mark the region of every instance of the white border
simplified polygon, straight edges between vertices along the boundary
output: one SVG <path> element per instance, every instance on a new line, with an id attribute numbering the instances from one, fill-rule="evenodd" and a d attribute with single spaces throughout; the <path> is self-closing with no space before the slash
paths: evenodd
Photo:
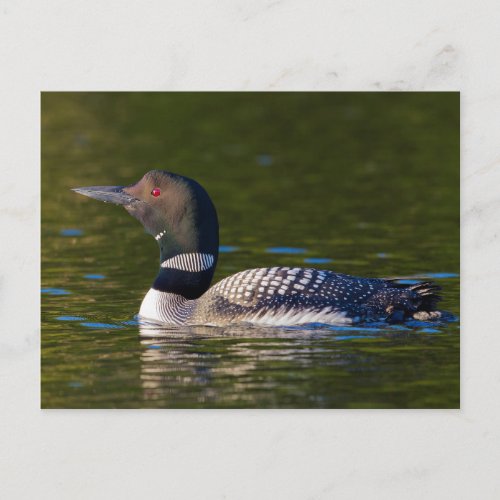
<path id="1" fill-rule="evenodd" d="M 0 484 L 2 498 L 315 498 L 498 498 L 500 486 L 499 342 L 496 311 L 499 294 L 499 120 L 500 115 L 499 68 L 500 14 L 498 1 L 462 2 L 448 0 L 332 1 L 269 0 L 181 1 L 5 1 L 0 2 L 1 117 L 0 248 Z M 39 411 L 39 99 L 41 90 L 211 90 L 250 90 L 462 90 L 462 411 Z"/>

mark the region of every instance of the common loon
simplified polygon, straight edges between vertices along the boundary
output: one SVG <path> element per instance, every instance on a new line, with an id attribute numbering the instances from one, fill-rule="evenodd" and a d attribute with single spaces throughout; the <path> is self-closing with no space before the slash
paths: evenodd
<path id="1" fill-rule="evenodd" d="M 429 282 L 406 285 L 387 279 L 361 278 L 314 268 L 278 267 L 245 270 L 228 277 L 210 287 L 218 259 L 219 240 L 217 212 L 207 192 L 195 180 L 161 170 L 151 170 L 140 181 L 130 186 L 101 186 L 74 188 L 77 193 L 106 202 L 122 205 L 128 212 L 142 223 L 148 233 L 154 236 L 160 246 L 160 269 L 155 281 L 143 300 L 139 312 L 141 318 L 174 325 L 207 325 L 222 326 L 235 323 L 245 323 L 285 326 L 312 323 L 343 325 L 362 321 L 383 320 L 397 322 L 412 318 L 427 320 L 441 317 L 435 306 L 440 299 L 436 292 L 440 288 Z"/>

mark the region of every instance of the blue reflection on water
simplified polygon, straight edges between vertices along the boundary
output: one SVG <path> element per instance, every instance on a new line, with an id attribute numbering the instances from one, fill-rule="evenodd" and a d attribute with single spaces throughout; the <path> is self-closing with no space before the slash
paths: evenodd
<path id="1" fill-rule="evenodd" d="M 346 340 L 359 339 L 376 338 L 376 336 L 372 335 L 347 335 L 345 336 L 336 336 L 335 339 L 338 340 Z"/>
<path id="2" fill-rule="evenodd" d="M 401 325 L 399 324 L 395 324 L 391 325 L 388 325 L 386 328 L 393 330 L 409 330 L 411 329 L 406 326 Z"/>
<path id="3" fill-rule="evenodd" d="M 448 278 L 455 278 L 459 276 L 458 274 L 454 273 L 428 273 L 424 276 L 431 278 L 439 279 Z"/>
<path id="4" fill-rule="evenodd" d="M 412 279 L 400 279 L 395 281 L 400 284 L 410 285 L 419 283 L 422 280 Z"/>
<path id="5" fill-rule="evenodd" d="M 68 386 L 74 388 L 79 388 L 83 387 L 84 384 L 81 382 L 76 381 L 72 381 L 67 383 Z"/>
<path id="6" fill-rule="evenodd" d="M 397 283 L 410 285 L 412 284 L 416 284 L 426 279 L 439 279 L 456 278 L 460 276 L 455 273 L 450 273 L 440 272 L 438 273 L 427 273 L 415 276 L 415 279 L 410 279 L 408 278 L 396 280 Z"/>
<path id="7" fill-rule="evenodd" d="M 221 245 L 223 246 L 219 246 L 219 252 L 222 253 L 230 253 L 239 250 L 239 247 L 235 246 L 229 246 Z"/>
<path id="8" fill-rule="evenodd" d="M 304 262 L 306 263 L 317 264 L 322 264 L 332 262 L 333 259 L 327 258 L 304 258 Z"/>
<path id="9" fill-rule="evenodd" d="M 124 327 L 120 325 L 104 323 L 96 322 L 83 322 L 79 324 L 88 328 L 101 329 L 120 329 L 124 328 Z"/>
<path id="10" fill-rule="evenodd" d="M 84 317 L 76 316 L 59 316 L 55 318 L 60 321 L 81 321 L 85 319 Z"/>
<path id="11" fill-rule="evenodd" d="M 261 155 L 257 155 L 256 159 L 259 166 L 267 167 L 272 165 L 273 163 L 273 159 L 271 155 L 267 154 L 259 154 Z"/>
<path id="12" fill-rule="evenodd" d="M 369 332 L 378 330 L 378 327 L 356 326 L 349 326 L 335 325 L 331 325 L 319 323 L 313 323 L 309 325 L 316 327 L 325 328 L 330 330 L 339 331 L 348 331 L 352 332 L 361 331 L 367 331 Z"/>
<path id="13" fill-rule="evenodd" d="M 301 248 L 287 247 L 271 247 L 266 249 L 267 254 L 268 253 L 279 254 L 299 254 L 306 253 L 306 249 Z"/>
<path id="14" fill-rule="evenodd" d="M 68 295 L 72 293 L 64 289 L 56 288 L 42 288 L 41 291 L 42 294 L 55 295 Z"/>
<path id="15" fill-rule="evenodd" d="M 101 280 L 105 278 L 105 275 L 99 274 L 87 274 L 83 276 L 85 279 L 96 280 Z"/>
<path id="16" fill-rule="evenodd" d="M 140 324 L 138 320 L 136 319 L 133 320 L 123 321 L 122 324 L 130 326 L 136 326 Z"/>
<path id="17" fill-rule="evenodd" d="M 83 233 L 83 231 L 79 229 L 73 228 L 69 229 L 64 229 L 60 231 L 60 235 L 65 236 L 81 236 Z"/>

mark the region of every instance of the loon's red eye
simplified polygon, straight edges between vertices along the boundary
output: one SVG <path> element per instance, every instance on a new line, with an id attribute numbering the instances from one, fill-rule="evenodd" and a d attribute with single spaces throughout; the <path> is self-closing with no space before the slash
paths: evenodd
<path id="1" fill-rule="evenodd" d="M 155 197 L 156 197 L 160 196 L 161 192 L 159 188 L 154 188 L 151 192 L 151 194 Z"/>

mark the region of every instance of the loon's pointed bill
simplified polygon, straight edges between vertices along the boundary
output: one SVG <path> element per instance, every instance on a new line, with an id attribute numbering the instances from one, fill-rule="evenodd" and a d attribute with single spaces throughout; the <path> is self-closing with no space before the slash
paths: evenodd
<path id="1" fill-rule="evenodd" d="M 118 205 L 129 205 L 138 199 L 125 192 L 125 186 L 91 186 L 87 187 L 74 188 L 71 190 L 80 194 L 108 203 L 112 203 Z"/>

